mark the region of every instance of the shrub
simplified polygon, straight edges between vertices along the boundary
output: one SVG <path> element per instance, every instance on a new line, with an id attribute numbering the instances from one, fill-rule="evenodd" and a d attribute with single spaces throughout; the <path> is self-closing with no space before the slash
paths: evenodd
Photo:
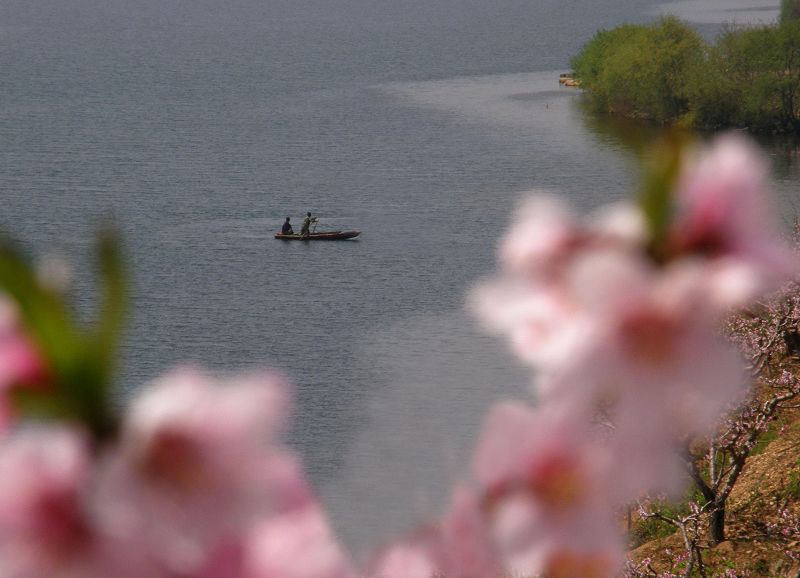
<path id="1" fill-rule="evenodd" d="M 686 79 L 690 77 L 687 71 L 703 58 L 704 43 L 696 32 L 673 17 L 666 17 L 651 26 L 627 25 L 608 31 L 600 31 L 572 61 L 575 74 L 590 94 L 596 107 L 601 110 L 648 118 L 658 122 L 668 122 L 676 120 L 688 111 Z"/>
<path id="2" fill-rule="evenodd" d="M 800 0 L 782 0 L 779 20 L 782 23 L 800 19 Z"/>
<path id="3" fill-rule="evenodd" d="M 714 45 L 707 45 L 692 28 L 672 17 L 667 17 L 650 26 L 627 25 L 608 31 L 600 31 L 571 62 L 576 73 L 596 110 L 667 123 L 679 122 L 704 129 L 743 127 L 759 132 L 786 132 L 800 130 L 800 20 L 785 18 L 780 25 L 727 29 Z"/>

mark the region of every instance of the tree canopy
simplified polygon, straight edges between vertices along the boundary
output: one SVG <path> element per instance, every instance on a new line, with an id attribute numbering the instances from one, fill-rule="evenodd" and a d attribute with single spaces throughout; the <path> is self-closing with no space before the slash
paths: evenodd
<path id="1" fill-rule="evenodd" d="M 712 44 L 705 42 L 695 30 L 673 17 L 665 17 L 650 25 L 626 25 L 598 32 L 572 60 L 574 73 L 588 94 L 593 107 L 599 111 L 646 119 L 663 124 L 678 123 L 703 129 L 734 127 L 746 128 L 756 132 L 795 132 L 800 129 L 800 20 L 790 16 L 795 8 L 800 12 L 800 0 L 784 1 L 779 25 L 728 29 Z"/>

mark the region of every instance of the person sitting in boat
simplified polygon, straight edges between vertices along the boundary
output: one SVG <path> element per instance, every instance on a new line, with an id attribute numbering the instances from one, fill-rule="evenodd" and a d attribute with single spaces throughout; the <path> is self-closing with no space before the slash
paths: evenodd
<path id="1" fill-rule="evenodd" d="M 314 223 L 318 221 L 318 217 L 313 217 L 309 211 L 307 215 L 302 224 L 300 234 L 307 237 L 310 233 L 310 227 L 311 223 Z"/>
<path id="2" fill-rule="evenodd" d="M 281 234 L 286 235 L 290 235 L 294 234 L 294 232 L 291 224 L 290 223 L 290 217 L 286 217 L 286 219 L 282 226 L 281 233 Z"/>

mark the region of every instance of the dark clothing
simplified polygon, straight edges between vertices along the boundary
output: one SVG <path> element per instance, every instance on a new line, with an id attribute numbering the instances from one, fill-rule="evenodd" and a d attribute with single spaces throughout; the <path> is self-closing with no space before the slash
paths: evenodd
<path id="1" fill-rule="evenodd" d="M 308 235 L 310 231 L 309 231 L 311 223 L 316 222 L 318 218 L 307 216 L 304 220 L 301 229 L 301 235 Z"/>
<path id="2" fill-rule="evenodd" d="M 287 221 L 282 224 L 281 234 L 287 235 L 294 234 L 291 224 Z"/>

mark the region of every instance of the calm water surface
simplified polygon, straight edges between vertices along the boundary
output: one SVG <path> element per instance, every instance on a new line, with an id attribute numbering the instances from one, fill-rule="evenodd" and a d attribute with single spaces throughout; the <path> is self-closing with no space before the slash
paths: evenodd
<path id="1" fill-rule="evenodd" d="M 123 402 L 133 390 L 175 364 L 189 362 L 221 370 L 270 366 L 284 371 L 297 386 L 297 423 L 290 440 L 307 458 L 309 472 L 347 540 L 358 550 L 427 515 L 441 501 L 444 486 L 460 473 L 486 406 L 498 396 L 523 396 L 528 379 L 493 339 L 482 336 L 462 310 L 465 287 L 491 270 L 495 244 L 522 192 L 538 188 L 560 192 L 583 211 L 626 195 L 635 181 L 633 157 L 620 137 L 583 123 L 575 91 L 558 88 L 557 77 L 577 50 L 599 28 L 649 20 L 667 10 L 712 26 L 728 8 L 713 0 L 667 4 L 646 0 L 111 0 L 4 0 L 0 7 L 0 225 L 36 254 L 55 251 L 75 263 L 75 300 L 80 311 L 90 310 L 89 254 L 93 224 L 112 215 L 123 230 L 134 282 L 134 299 L 120 379 Z M 287 214 L 297 223 L 307 209 L 322 216 L 322 227 L 362 229 L 361 241 L 333 244 L 280 243 L 271 238 Z M 798 178 L 795 147 L 773 147 L 779 191 L 790 205 Z M 736 16 L 775 19 L 777 0 L 736 2 Z"/>

